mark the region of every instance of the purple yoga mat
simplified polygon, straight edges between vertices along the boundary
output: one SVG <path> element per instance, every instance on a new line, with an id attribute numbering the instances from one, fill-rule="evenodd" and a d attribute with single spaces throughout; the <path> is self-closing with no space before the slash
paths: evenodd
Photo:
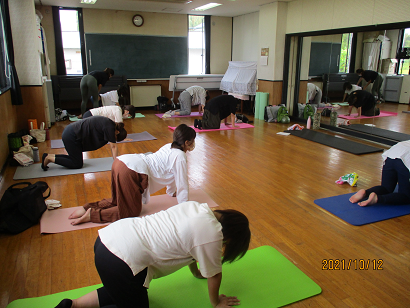
<path id="1" fill-rule="evenodd" d="M 191 112 L 191 114 L 189 115 L 175 115 L 171 116 L 171 118 L 184 117 L 195 117 L 199 116 L 203 117 L 201 116 L 203 115 L 198 112 Z M 165 114 L 163 113 L 161 114 L 155 114 L 157 117 L 162 118 L 162 116 Z"/>
<path id="2" fill-rule="evenodd" d="M 145 131 L 141 133 L 138 133 L 128 134 L 126 139 L 132 139 L 130 140 L 125 140 L 117 143 L 119 143 L 133 142 L 140 141 L 154 140 L 158 139 L 156 138 L 147 132 Z M 56 139 L 58 140 L 51 140 L 51 147 L 52 149 L 59 148 L 64 148 L 64 145 L 62 140 L 60 139 Z"/>

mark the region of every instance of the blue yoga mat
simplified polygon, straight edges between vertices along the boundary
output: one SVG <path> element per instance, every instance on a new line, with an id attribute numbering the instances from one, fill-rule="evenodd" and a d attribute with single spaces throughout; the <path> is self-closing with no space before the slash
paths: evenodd
<path id="1" fill-rule="evenodd" d="M 315 200 L 314 203 L 319 206 L 345 221 L 353 225 L 358 226 L 372 223 L 410 214 L 410 205 L 396 205 L 376 204 L 362 207 L 357 204 L 350 203 L 349 198 L 355 193 L 351 193 L 342 195 L 319 199 Z"/>

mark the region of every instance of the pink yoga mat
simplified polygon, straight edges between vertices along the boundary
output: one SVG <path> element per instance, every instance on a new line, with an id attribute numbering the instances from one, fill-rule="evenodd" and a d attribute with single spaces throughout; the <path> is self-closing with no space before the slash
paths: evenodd
<path id="1" fill-rule="evenodd" d="M 347 119 L 351 120 L 358 119 L 364 119 L 380 117 L 395 116 L 397 116 L 397 113 L 394 112 L 380 111 L 380 115 L 376 116 L 368 116 L 354 117 L 358 115 L 357 113 L 355 114 L 351 114 L 350 116 L 342 115 L 338 115 L 339 118 Z"/>
<path id="2" fill-rule="evenodd" d="M 232 125 L 228 125 L 222 124 L 221 125 L 219 129 L 204 129 L 200 130 L 200 129 L 193 127 L 195 126 L 189 126 L 192 128 L 197 132 L 208 132 L 226 130 L 231 130 L 247 128 L 252 128 L 255 126 L 245 123 L 237 123 L 235 124 L 239 127 L 232 127 Z M 176 128 L 177 127 L 168 126 L 171 130 L 175 130 Z"/>
<path id="3" fill-rule="evenodd" d="M 173 118 L 182 117 L 194 117 L 199 116 L 203 117 L 201 116 L 203 115 L 198 112 L 191 112 L 191 114 L 189 115 L 174 115 L 170 116 Z M 161 114 L 155 114 L 157 117 L 162 118 L 162 116 L 165 114 L 163 113 Z"/>
<path id="4" fill-rule="evenodd" d="M 58 233 L 83 229 L 108 225 L 108 223 L 100 224 L 90 222 L 74 226 L 71 224 L 71 220 L 67 217 L 79 207 L 73 207 L 69 208 L 60 208 L 53 210 L 46 210 L 40 220 L 40 233 Z M 171 197 L 166 194 L 163 195 L 151 196 L 149 204 L 143 205 L 141 215 L 139 216 L 144 216 L 153 214 L 162 210 L 165 210 L 177 204 L 177 198 Z M 207 203 L 209 207 L 217 207 L 218 205 L 212 200 L 210 196 L 200 189 L 190 189 L 190 200 L 202 203 Z"/>

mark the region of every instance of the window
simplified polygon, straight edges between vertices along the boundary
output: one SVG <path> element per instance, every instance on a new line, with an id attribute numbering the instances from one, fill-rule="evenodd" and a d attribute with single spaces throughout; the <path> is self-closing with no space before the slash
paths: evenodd
<path id="1" fill-rule="evenodd" d="M 410 28 L 408 28 L 403 30 L 403 38 L 401 44 L 401 49 L 399 53 L 399 61 L 398 74 L 410 74 L 410 45 Z"/>
<path id="2" fill-rule="evenodd" d="M 353 33 L 344 33 L 346 34 L 342 34 L 342 39 L 341 50 L 339 68 L 339 72 L 342 73 L 348 73 L 349 71 L 350 62 L 351 58 L 351 50 Z"/>
<path id="3" fill-rule="evenodd" d="M 0 60 L 0 93 L 1 93 L 9 89 L 11 85 L 10 78 L 10 69 L 8 59 L 7 49 L 7 45 L 5 31 L 3 15 L 3 13 L 1 10 L 3 9 L 0 5 L 1 22 L 0 23 L 0 51 L 1 55 Z"/>
<path id="4" fill-rule="evenodd" d="M 79 26 L 78 10 L 60 9 L 60 19 L 62 39 L 64 55 L 65 62 L 67 75 L 74 74 L 83 74 L 83 70 L 81 52 L 81 46 Z"/>
<path id="5" fill-rule="evenodd" d="M 188 74 L 192 75 L 205 74 L 205 35 L 204 16 L 189 15 L 188 43 L 188 58 L 189 56 Z"/>

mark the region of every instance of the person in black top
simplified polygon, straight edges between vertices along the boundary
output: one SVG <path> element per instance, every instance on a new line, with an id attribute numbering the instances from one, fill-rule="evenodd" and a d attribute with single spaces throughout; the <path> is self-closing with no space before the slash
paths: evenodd
<path id="1" fill-rule="evenodd" d="M 356 70 L 356 72 L 360 77 L 357 84 L 359 86 L 363 79 L 368 83 L 363 87 L 364 91 L 370 83 L 373 83 L 372 88 L 372 94 L 374 97 L 377 91 L 378 101 L 379 103 L 381 99 L 381 87 L 383 82 L 383 78 L 382 75 L 375 71 L 369 70 L 364 70 L 361 68 Z"/>
<path id="2" fill-rule="evenodd" d="M 88 99 L 93 96 L 93 108 L 97 108 L 99 103 L 99 96 L 98 94 L 101 89 L 106 83 L 114 74 L 114 70 L 110 68 L 107 68 L 103 71 L 93 71 L 84 76 L 81 80 L 80 85 L 81 94 L 82 98 L 81 109 L 81 116 L 85 113 L 87 107 Z"/>
<path id="3" fill-rule="evenodd" d="M 230 124 L 226 121 L 230 115 L 232 127 L 237 127 L 235 124 L 235 115 L 238 102 L 238 99 L 231 95 L 220 95 L 208 101 L 205 106 L 203 115 L 202 120 L 195 120 L 194 125 L 196 128 L 213 129 L 219 129 L 221 121 L 224 120 L 225 125 Z"/>
<path id="4" fill-rule="evenodd" d="M 374 96 L 370 93 L 366 91 L 362 90 L 358 90 L 351 93 L 348 100 L 349 106 L 349 108 L 347 116 L 350 116 L 353 107 L 356 107 L 358 109 L 358 113 L 357 117 L 364 116 L 376 116 L 380 114 L 380 110 L 376 107 L 376 102 Z"/>
<path id="5" fill-rule="evenodd" d="M 113 158 L 115 159 L 118 155 L 118 149 L 116 143 L 125 139 L 127 134 L 123 123 L 116 123 L 108 118 L 100 116 L 93 116 L 70 124 L 65 128 L 62 134 L 62 139 L 68 155 L 58 154 L 50 154 L 44 153 L 42 157 L 42 162 L 41 167 L 45 172 L 50 167 L 46 166 L 51 162 L 71 169 L 80 169 L 83 165 L 83 152 L 96 150 L 102 147 L 108 143 L 110 143 Z"/>

